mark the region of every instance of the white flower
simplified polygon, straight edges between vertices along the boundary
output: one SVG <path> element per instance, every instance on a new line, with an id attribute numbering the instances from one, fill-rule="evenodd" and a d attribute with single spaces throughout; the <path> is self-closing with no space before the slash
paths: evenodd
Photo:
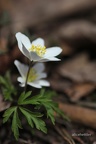
<path id="1" fill-rule="evenodd" d="M 47 76 L 47 75 L 44 71 L 43 73 L 44 69 L 44 64 L 42 63 L 38 63 L 34 65 L 30 70 L 27 82 L 28 85 L 38 88 L 42 88 L 42 86 L 49 86 L 50 85 L 48 81 L 42 79 L 42 78 L 46 78 Z M 14 64 L 15 64 L 17 68 L 20 73 L 21 77 L 18 77 L 17 80 L 21 83 L 20 86 L 23 87 L 25 86 L 25 83 L 28 70 L 28 66 L 23 64 L 16 60 L 15 59 Z"/>
<path id="2" fill-rule="evenodd" d="M 63 50 L 59 47 L 54 47 L 48 48 L 46 49 L 44 42 L 45 41 L 41 38 L 38 38 L 31 43 L 28 37 L 23 34 L 19 32 L 17 34 L 16 32 L 16 37 L 18 42 L 18 46 L 21 52 L 31 61 L 38 61 L 42 62 L 49 61 L 57 61 L 61 60 L 55 57 L 55 56 L 59 55 L 62 51 Z"/>

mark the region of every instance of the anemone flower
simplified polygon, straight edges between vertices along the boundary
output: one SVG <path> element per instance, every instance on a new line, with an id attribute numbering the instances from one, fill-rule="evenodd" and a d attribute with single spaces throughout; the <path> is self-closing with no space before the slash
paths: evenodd
<path id="1" fill-rule="evenodd" d="M 40 88 L 42 88 L 42 86 L 50 86 L 49 82 L 45 80 L 42 79 L 47 77 L 47 75 L 44 71 L 43 73 L 44 69 L 44 64 L 42 63 L 38 63 L 36 64 L 32 67 L 30 69 L 27 81 L 27 84 L 33 87 Z M 21 76 L 16 79 L 21 83 L 20 86 L 23 87 L 25 86 L 25 83 L 28 71 L 28 66 L 23 64 L 16 60 L 15 59 L 14 63 L 16 66 Z"/>
<path id="2" fill-rule="evenodd" d="M 57 61 L 61 60 L 55 57 L 60 54 L 62 51 L 63 50 L 59 47 L 56 47 L 46 48 L 44 42 L 45 41 L 41 38 L 38 38 L 31 43 L 28 37 L 23 34 L 19 32 L 17 33 L 16 34 L 16 38 L 18 42 L 18 46 L 21 52 L 31 61 L 37 61 L 41 62 L 50 61 Z"/>

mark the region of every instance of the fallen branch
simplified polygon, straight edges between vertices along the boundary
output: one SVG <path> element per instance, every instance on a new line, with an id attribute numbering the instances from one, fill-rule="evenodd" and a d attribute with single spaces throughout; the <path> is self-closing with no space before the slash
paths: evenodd
<path id="1" fill-rule="evenodd" d="M 89 109 L 82 107 L 70 104 L 60 103 L 59 104 L 60 109 L 61 109 L 69 116 L 72 121 L 83 124 L 92 128 L 96 128 L 96 110 Z"/>

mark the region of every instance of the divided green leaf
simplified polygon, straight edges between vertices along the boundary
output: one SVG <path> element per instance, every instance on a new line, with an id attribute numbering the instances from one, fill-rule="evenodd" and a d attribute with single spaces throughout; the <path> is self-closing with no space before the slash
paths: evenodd
<path id="1" fill-rule="evenodd" d="M 0 76 L 0 83 L 2 92 L 4 96 L 5 100 L 10 100 L 11 102 L 12 98 L 12 95 L 15 95 L 16 94 L 16 90 L 12 83 L 11 82 L 10 74 L 8 71 L 3 78 L 3 76 Z"/>
<path id="2" fill-rule="evenodd" d="M 25 92 L 21 93 L 21 94 L 18 100 L 18 104 L 23 104 L 21 103 L 25 100 L 31 95 L 32 91 L 28 91 L 26 94 Z"/>
<path id="3" fill-rule="evenodd" d="M 30 105 L 35 105 L 35 109 L 40 109 L 42 106 L 45 107 L 47 114 L 47 118 L 48 116 L 51 120 L 53 124 L 55 124 L 55 120 L 54 113 L 55 112 L 59 115 L 63 116 L 65 119 L 64 113 L 58 108 L 58 104 L 52 100 L 52 97 L 57 94 L 51 91 L 47 91 L 47 93 L 43 88 L 40 93 L 41 94 L 39 94 L 35 96 L 33 96 L 29 98 L 29 97 L 31 94 L 31 92 L 30 91 L 25 94 L 26 93 L 22 93 L 18 101 L 18 104 L 21 105 L 27 105 L 32 104 Z"/>
<path id="4" fill-rule="evenodd" d="M 33 128 L 35 126 L 37 129 L 43 131 L 41 132 L 47 133 L 46 124 L 45 123 L 40 117 L 44 116 L 40 113 L 31 112 L 30 110 L 26 109 L 27 108 L 20 107 L 20 110 L 22 113 L 26 118 L 29 125 Z"/>
<path id="5" fill-rule="evenodd" d="M 17 141 L 19 137 L 19 128 L 22 128 L 20 120 L 18 116 L 17 108 L 16 108 L 13 115 L 12 124 L 12 130 L 16 139 Z"/>
<path id="6" fill-rule="evenodd" d="M 16 139 L 17 141 L 19 137 L 19 128 L 22 129 L 21 121 L 20 120 L 18 114 L 17 107 L 15 106 L 13 107 L 12 107 L 6 110 L 3 116 L 4 118 L 3 119 L 3 123 L 7 122 L 9 119 L 11 115 L 12 117 L 12 130 L 14 134 L 14 136 Z"/>
<path id="7" fill-rule="evenodd" d="M 11 107 L 6 110 L 3 116 L 4 118 L 3 119 L 3 123 L 7 122 L 10 117 L 15 110 L 17 108 L 14 106 L 15 107 Z"/>
<path id="8" fill-rule="evenodd" d="M 63 112 L 58 108 L 58 104 L 52 100 L 52 98 L 55 94 L 55 93 L 50 91 L 46 92 L 43 88 L 43 90 L 41 90 L 40 94 L 37 95 L 32 97 L 31 94 L 32 92 L 30 91 L 26 93 L 25 92 L 21 93 L 21 94 L 18 100 L 18 106 L 15 106 L 10 108 L 6 110 L 3 116 L 4 117 L 3 120 L 4 123 L 7 122 L 10 117 L 12 118 L 12 132 L 13 132 L 16 139 L 17 141 L 19 137 L 19 129 L 22 129 L 22 127 L 20 119 L 18 113 L 18 109 L 21 112 L 26 119 L 28 123 L 32 128 L 36 127 L 37 129 L 43 131 L 41 132 L 47 133 L 47 130 L 45 122 L 42 120 L 42 116 L 44 116 L 39 112 L 33 112 L 23 106 L 29 105 L 29 104 L 34 106 L 34 109 L 35 111 L 39 109 L 43 106 L 45 108 L 47 115 L 47 117 L 51 120 L 53 124 L 55 124 L 55 120 L 54 113 L 55 112 L 59 115 L 64 117 L 65 118 L 66 118 Z M 4 79 L 1 78 L 2 83 L 5 84 Z"/>

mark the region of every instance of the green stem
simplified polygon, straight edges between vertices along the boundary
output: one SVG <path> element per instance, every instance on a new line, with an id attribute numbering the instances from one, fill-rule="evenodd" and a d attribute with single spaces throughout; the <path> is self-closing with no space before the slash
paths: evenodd
<path id="1" fill-rule="evenodd" d="M 29 64 L 29 66 L 26 78 L 25 85 L 25 89 L 24 90 L 26 94 L 27 87 L 27 83 L 30 70 L 32 62 L 32 60 Z"/>

